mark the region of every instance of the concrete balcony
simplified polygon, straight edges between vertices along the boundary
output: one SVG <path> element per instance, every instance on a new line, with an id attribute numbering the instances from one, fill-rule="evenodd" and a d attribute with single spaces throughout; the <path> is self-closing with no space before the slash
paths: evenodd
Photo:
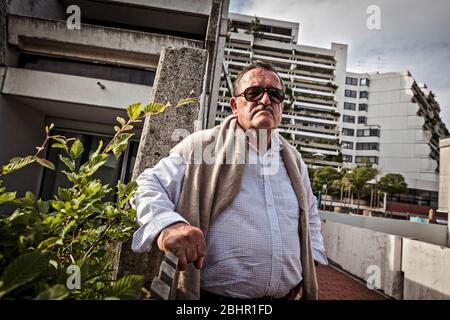
<path id="1" fill-rule="evenodd" d="M 69 30 L 64 22 L 60 21 L 12 15 L 8 15 L 8 43 L 25 51 L 85 60 L 106 62 L 128 66 L 136 66 L 156 69 L 162 47 L 171 47 L 175 48 L 188 47 L 202 48 L 204 42 L 157 34 L 81 24 L 81 30 Z"/>
<path id="2" fill-rule="evenodd" d="M 34 108 L 49 116 L 84 121 L 113 124 L 118 113 L 125 111 L 129 104 L 140 102 L 145 103 L 149 102 L 152 86 L 147 86 L 114 81 L 38 71 L 14 68 L 7 68 L 2 93 L 9 96 Z"/>

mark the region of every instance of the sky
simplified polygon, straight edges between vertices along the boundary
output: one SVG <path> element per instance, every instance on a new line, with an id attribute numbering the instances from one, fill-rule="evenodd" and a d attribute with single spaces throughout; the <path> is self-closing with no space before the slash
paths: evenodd
<path id="1" fill-rule="evenodd" d="M 436 0 L 430 1 L 414 0 L 261 0 L 230 0 L 230 12 L 300 23 L 298 44 L 329 48 L 332 42 L 348 44 L 347 70 L 353 72 L 384 72 L 409 70 L 418 83 L 425 83 L 434 94 L 441 107 L 440 115 L 450 131 L 450 0 Z M 375 5 L 379 8 L 379 29 L 368 29 L 367 22 L 374 23 L 374 11 L 367 12 L 368 8 Z"/>

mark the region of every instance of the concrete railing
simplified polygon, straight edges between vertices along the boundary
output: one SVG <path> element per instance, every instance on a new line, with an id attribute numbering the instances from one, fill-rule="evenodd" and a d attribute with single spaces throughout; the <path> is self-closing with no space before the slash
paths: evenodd
<path id="1" fill-rule="evenodd" d="M 436 237 L 429 233 L 442 233 L 442 226 L 446 232 L 446 226 L 422 225 L 415 223 L 382 218 L 367 217 L 321 212 L 322 224 L 322 232 L 327 255 L 331 261 L 347 272 L 365 281 L 370 285 L 374 285 L 386 294 L 396 299 L 450 299 L 450 293 L 450 248 L 426 242 L 425 238 L 440 241 L 442 234 Z M 420 240 L 410 239 L 404 233 L 410 233 L 415 231 L 420 234 Z M 408 223 L 412 225 L 395 224 L 398 222 Z M 397 231 L 392 235 L 389 231 Z M 380 218 L 386 221 L 376 221 Z M 393 224 L 389 228 L 386 224 Z M 379 230 L 384 229 L 385 233 Z"/>

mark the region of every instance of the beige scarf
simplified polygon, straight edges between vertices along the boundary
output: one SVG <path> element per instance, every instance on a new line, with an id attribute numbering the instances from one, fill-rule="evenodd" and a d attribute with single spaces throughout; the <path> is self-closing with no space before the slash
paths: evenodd
<path id="1" fill-rule="evenodd" d="M 224 124 L 208 130 L 200 131 L 190 135 L 172 149 L 170 153 L 177 153 L 184 158 L 186 165 L 185 174 L 180 198 L 175 211 L 184 216 L 190 224 L 200 228 L 206 236 L 208 228 L 215 219 L 233 200 L 239 191 L 241 186 L 248 146 L 245 133 L 239 125 L 235 116 L 230 116 L 225 119 Z M 304 185 L 300 171 L 301 156 L 298 151 L 280 136 L 284 148 L 280 151 L 300 206 L 299 233 L 301 249 L 301 259 L 303 275 L 303 292 L 302 299 L 317 299 L 317 285 L 314 262 L 312 254 L 308 223 L 308 209 Z M 177 298 L 182 299 L 200 299 L 200 271 L 195 268 L 193 264 L 189 264 L 186 270 L 180 273 Z M 202 161 L 212 155 L 215 161 Z"/>

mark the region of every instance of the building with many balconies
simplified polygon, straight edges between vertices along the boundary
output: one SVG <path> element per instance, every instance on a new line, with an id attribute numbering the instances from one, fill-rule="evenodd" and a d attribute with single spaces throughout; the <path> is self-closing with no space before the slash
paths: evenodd
<path id="1" fill-rule="evenodd" d="M 217 100 L 217 108 L 210 109 L 209 126 L 219 123 L 230 113 L 229 98 L 232 90 L 227 82 L 226 73 L 232 81 L 240 70 L 254 60 L 261 60 L 273 64 L 286 85 L 286 97 L 282 123 L 278 131 L 301 151 L 306 162 L 337 167 L 341 165 L 338 122 L 339 116 L 338 109 L 343 100 L 347 55 L 347 45 L 332 43 L 330 49 L 320 48 L 297 44 L 299 31 L 299 24 L 295 23 L 230 13 L 229 21 L 228 39 L 226 43 L 224 57 L 224 70 Z"/>

